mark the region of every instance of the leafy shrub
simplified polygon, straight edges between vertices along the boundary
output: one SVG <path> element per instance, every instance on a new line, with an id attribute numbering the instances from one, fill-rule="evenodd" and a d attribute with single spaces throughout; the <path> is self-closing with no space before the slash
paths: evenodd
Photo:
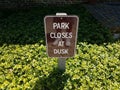
<path id="1" fill-rule="evenodd" d="M 48 57 L 46 55 L 45 47 L 42 45 L 34 44 L 36 45 L 27 45 L 23 46 L 15 45 L 11 45 L 9 46 L 5 45 L 0 48 L 0 66 L 1 71 L 0 74 L 1 74 L 0 81 L 0 85 L 1 89 L 12 89 L 10 90 L 17 89 L 32 89 L 34 87 L 35 83 L 38 79 L 39 77 L 43 77 L 44 75 L 48 75 L 48 74 L 52 69 L 55 65 L 56 63 L 54 58 L 49 61 L 49 66 L 48 63 Z"/>
<path id="2" fill-rule="evenodd" d="M 46 50 L 45 46 L 37 44 L 31 45 L 13 45 L 7 46 L 9 45 L 3 45 L 0 49 L 0 71 L 1 69 L 0 76 L 0 85 L 1 89 L 9 89 L 13 90 L 20 89 L 27 89 L 52 90 L 56 90 L 56 89 L 60 90 L 62 89 L 67 90 L 65 89 L 72 90 L 78 89 L 83 90 L 87 90 L 91 89 L 98 90 L 100 89 L 105 90 L 109 89 L 114 90 L 120 89 L 120 48 L 120 43 L 116 43 L 105 45 L 107 44 L 99 46 L 95 44 L 94 45 L 85 43 L 80 43 L 80 45 L 77 45 L 77 53 L 74 58 L 71 58 L 67 59 L 66 64 L 66 71 L 62 73 L 57 69 L 55 69 L 57 66 L 57 59 L 55 58 L 48 58 L 46 54 Z"/>

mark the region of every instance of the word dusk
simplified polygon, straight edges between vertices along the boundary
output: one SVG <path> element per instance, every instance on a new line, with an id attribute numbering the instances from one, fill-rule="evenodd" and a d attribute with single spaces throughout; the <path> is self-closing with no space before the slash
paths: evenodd
<path id="1" fill-rule="evenodd" d="M 54 49 L 54 54 L 68 54 L 68 49 Z"/>

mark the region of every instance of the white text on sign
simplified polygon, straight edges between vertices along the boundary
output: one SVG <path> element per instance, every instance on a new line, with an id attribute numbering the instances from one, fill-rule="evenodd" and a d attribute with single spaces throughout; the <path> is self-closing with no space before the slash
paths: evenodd
<path id="1" fill-rule="evenodd" d="M 68 54 L 68 49 L 54 49 L 54 54 Z"/>
<path id="2" fill-rule="evenodd" d="M 66 32 L 59 32 L 55 33 L 57 32 L 52 32 L 50 33 L 50 37 L 52 38 L 59 39 L 57 38 L 61 39 L 59 38 L 63 39 L 61 38 L 65 39 L 70 38 L 68 39 L 72 38 L 72 32 L 68 32 L 64 31 Z M 53 29 L 57 30 L 58 29 L 65 30 L 70 29 L 69 26 L 69 22 L 65 23 L 67 22 L 55 23 L 54 21 L 53 25 Z M 53 52 L 54 50 L 54 54 L 68 54 L 68 51 L 70 50 L 66 49 L 54 49 Z M 57 45 L 59 46 L 57 47 L 64 47 L 64 43 L 66 43 L 64 41 L 60 40 Z"/>
<path id="3" fill-rule="evenodd" d="M 69 29 L 69 23 L 63 22 L 61 23 L 53 23 L 53 29 Z"/>
<path id="4" fill-rule="evenodd" d="M 56 32 L 51 32 L 50 35 L 51 38 L 72 38 L 72 32 L 60 32 L 54 33 Z"/>

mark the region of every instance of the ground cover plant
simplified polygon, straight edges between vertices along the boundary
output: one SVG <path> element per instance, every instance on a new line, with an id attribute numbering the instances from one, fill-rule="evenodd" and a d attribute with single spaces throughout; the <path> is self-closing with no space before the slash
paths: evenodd
<path id="1" fill-rule="evenodd" d="M 84 7 L 80 4 L 81 5 L 68 5 L 60 7 L 60 6 L 51 7 L 49 6 L 34 8 L 29 9 L 25 10 L 15 10 L 13 11 L 9 10 L 5 10 L 0 12 L 0 89 L 3 90 L 119 90 L 120 88 L 120 41 L 114 41 L 110 32 L 107 28 L 101 26 L 101 24 L 94 19 Z M 74 14 L 79 16 L 80 20 L 78 34 L 78 39 L 75 57 L 66 59 L 66 71 L 64 72 L 58 70 L 57 65 L 57 58 L 49 58 L 46 53 L 45 37 L 44 32 L 44 26 L 43 19 L 45 15 L 54 14 L 57 12 L 65 12 L 69 14 Z"/>

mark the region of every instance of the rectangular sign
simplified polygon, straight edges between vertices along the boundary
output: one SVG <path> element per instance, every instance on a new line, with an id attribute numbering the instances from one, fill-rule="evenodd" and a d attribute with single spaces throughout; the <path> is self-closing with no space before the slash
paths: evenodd
<path id="1" fill-rule="evenodd" d="M 77 16 L 73 15 L 64 15 L 60 16 L 46 16 L 44 19 L 45 29 L 46 41 L 47 49 L 47 53 L 49 57 L 61 57 L 59 58 L 73 57 L 75 53 L 76 44 L 77 38 L 78 26 L 79 18 Z"/>

